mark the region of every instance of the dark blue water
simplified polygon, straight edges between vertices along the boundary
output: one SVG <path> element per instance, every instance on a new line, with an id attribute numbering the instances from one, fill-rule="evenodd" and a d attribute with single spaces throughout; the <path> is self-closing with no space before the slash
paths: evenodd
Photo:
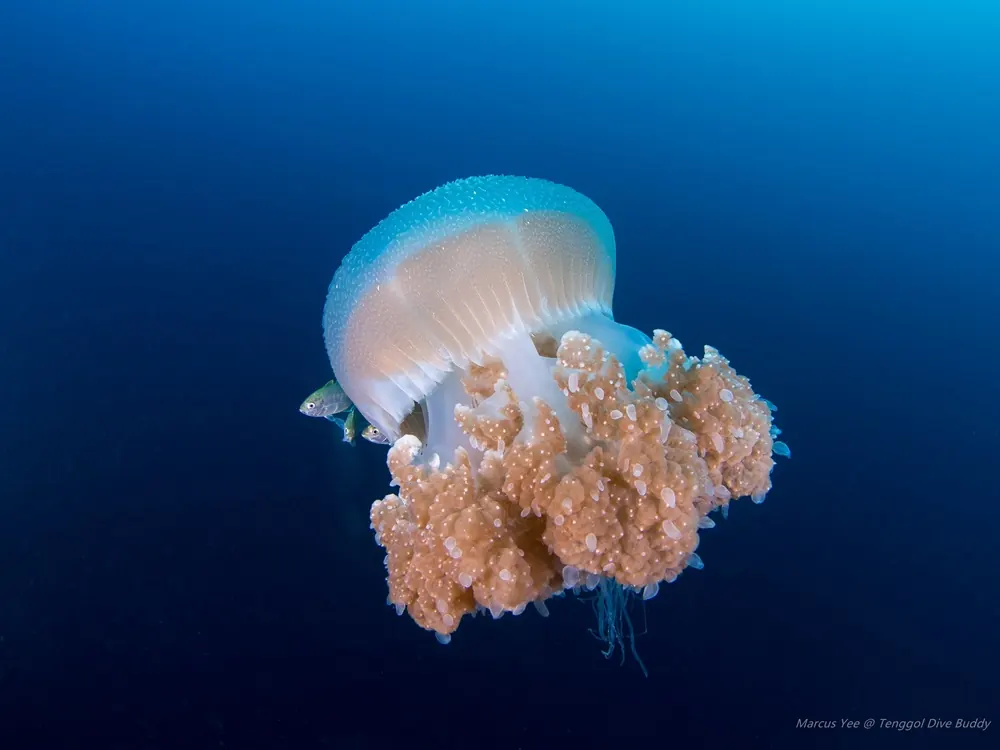
<path id="1" fill-rule="evenodd" d="M 666 3 L 248 2 L 6 3 L 0 13 L 0 748 L 168 748 L 997 747 L 1000 729 L 997 476 L 1000 294 L 1000 11 L 993 2 L 678 2 Z M 648 603 L 639 650 L 650 672 L 602 658 L 588 607 L 570 598 L 551 603 L 552 616 L 466 621 L 448 648 L 386 606 L 382 552 L 368 531 L 368 505 L 388 490 L 383 448 L 342 446 L 330 425 L 297 414 L 300 399 L 330 376 L 319 322 L 327 284 L 340 259 L 362 234 L 396 206 L 450 179 L 484 173 L 531 174 L 567 184 L 594 198 L 614 223 L 619 248 L 616 317 L 642 329 L 669 328 L 690 350 L 713 344 L 773 402 L 795 457 L 778 465 L 766 504 L 739 503 L 698 549 L 706 563 Z M 989 729 L 796 729 L 797 720 L 992 720 Z"/>

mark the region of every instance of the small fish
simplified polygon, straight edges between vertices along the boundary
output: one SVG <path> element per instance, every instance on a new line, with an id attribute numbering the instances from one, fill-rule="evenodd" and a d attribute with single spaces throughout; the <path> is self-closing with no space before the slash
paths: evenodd
<path id="1" fill-rule="evenodd" d="M 338 426 L 343 432 L 343 442 L 346 442 L 353 446 L 355 444 L 356 432 L 356 409 L 352 406 L 350 406 L 346 418 L 342 418 L 328 414 L 325 418 Z"/>
<path id="2" fill-rule="evenodd" d="M 362 437 L 368 441 L 376 444 L 387 445 L 390 443 L 390 439 L 380 430 L 372 424 L 368 424 L 362 431 Z"/>
<path id="3" fill-rule="evenodd" d="M 300 413 L 312 417 L 329 417 L 330 415 L 342 413 L 352 407 L 352 402 L 343 389 L 335 380 L 331 380 L 325 385 L 308 396 L 302 403 L 299 408 Z"/>

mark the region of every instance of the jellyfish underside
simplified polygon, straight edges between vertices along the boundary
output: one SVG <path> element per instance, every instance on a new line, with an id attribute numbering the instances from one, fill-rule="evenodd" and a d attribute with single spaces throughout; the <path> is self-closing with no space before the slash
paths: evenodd
<path id="1" fill-rule="evenodd" d="M 659 582 L 672 583 L 689 567 L 702 567 L 696 552 L 699 530 L 712 526 L 702 519 L 740 495 L 762 496 L 770 486 L 770 410 L 710 346 L 702 358 L 689 358 L 666 331 L 655 331 L 652 340 L 624 326 L 618 352 L 609 352 L 597 338 L 576 329 L 563 333 L 552 358 L 555 337 L 548 333 L 504 341 L 493 364 L 491 384 L 481 371 L 473 389 L 468 389 L 470 372 L 457 370 L 414 411 L 424 416 L 425 442 L 415 434 L 404 435 L 390 450 L 389 467 L 400 492 L 375 503 L 371 517 L 379 542 L 386 547 L 391 598 L 424 627 L 450 636 L 464 614 L 522 612 L 525 604 L 569 591 L 581 593 L 580 575 L 586 575 L 597 617 L 595 635 L 605 643 L 605 654 L 628 648 L 639 662 L 628 605 L 635 594 L 654 595 Z M 620 362 L 631 359 L 637 367 L 633 377 Z"/>

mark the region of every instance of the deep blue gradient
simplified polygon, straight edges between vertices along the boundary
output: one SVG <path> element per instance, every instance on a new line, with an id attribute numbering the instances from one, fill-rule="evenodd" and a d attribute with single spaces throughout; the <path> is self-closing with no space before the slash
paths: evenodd
<path id="1" fill-rule="evenodd" d="M 1000 9 L 995 2 L 502 2 L 147 2 L 54 0 L 0 5 L 0 577 L 0 748 L 93 748 L 731 748 L 996 747 L 1000 731 L 997 460 L 1000 453 L 1000 292 Z M 766 504 L 737 503 L 727 522 L 701 536 L 705 571 L 691 571 L 649 603 L 638 648 L 650 674 L 602 658 L 588 607 L 571 599 L 552 602 L 552 616 L 465 621 L 448 648 L 385 605 L 383 558 L 368 529 L 368 505 L 388 490 L 383 448 L 341 445 L 331 425 L 296 413 L 300 399 L 329 378 L 320 320 L 327 285 L 339 260 L 362 234 L 398 205 L 450 179 L 484 173 L 532 174 L 567 184 L 593 198 L 612 220 L 619 245 L 616 317 L 640 329 L 668 328 L 693 352 L 713 344 L 775 404 L 794 458 L 779 463 Z M 995 723 L 984 732 L 796 730 L 796 719 L 868 719 L 987 718 Z"/>

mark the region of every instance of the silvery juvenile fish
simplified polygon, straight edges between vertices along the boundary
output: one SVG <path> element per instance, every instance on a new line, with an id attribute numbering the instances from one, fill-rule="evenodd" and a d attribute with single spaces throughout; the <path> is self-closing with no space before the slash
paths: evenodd
<path id="1" fill-rule="evenodd" d="M 300 413 L 312 417 L 324 417 L 328 418 L 332 415 L 342 413 L 352 407 L 352 402 L 338 383 L 334 380 L 330 380 L 325 385 L 308 396 L 302 403 L 299 408 Z"/>
<path id="2" fill-rule="evenodd" d="M 386 445 L 390 444 L 390 439 L 380 430 L 372 424 L 368 424 L 362 431 L 362 437 L 368 441 L 377 444 Z"/>
<path id="3" fill-rule="evenodd" d="M 350 406 L 346 418 L 342 418 L 331 415 L 326 416 L 326 419 L 337 425 L 343 432 L 343 441 L 348 443 L 353 446 L 355 444 L 356 430 L 356 409 L 352 406 Z"/>

